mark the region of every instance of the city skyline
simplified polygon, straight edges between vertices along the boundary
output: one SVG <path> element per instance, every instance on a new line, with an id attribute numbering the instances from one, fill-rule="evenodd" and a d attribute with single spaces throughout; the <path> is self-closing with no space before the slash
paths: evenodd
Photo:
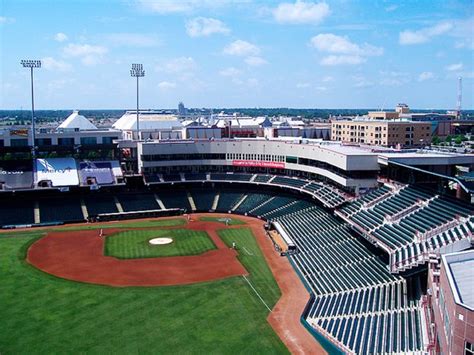
<path id="1" fill-rule="evenodd" d="M 29 74 L 20 64 L 21 59 L 41 59 L 43 65 L 35 74 L 35 104 L 38 109 L 82 108 L 87 109 L 132 108 L 135 101 L 135 81 L 128 75 L 131 63 L 142 63 L 148 75 L 140 81 L 140 101 L 143 108 L 175 108 L 180 100 L 188 107 L 380 108 L 391 109 L 399 102 L 405 102 L 415 109 L 454 109 L 457 105 L 457 77 L 463 76 L 463 109 L 472 109 L 474 104 L 473 81 L 474 19 L 472 1 L 420 1 L 416 3 L 383 1 L 365 2 L 330 1 L 324 2 L 298 1 L 294 2 L 222 1 L 217 4 L 211 1 L 139 1 L 93 2 L 2 1 L 0 16 L 0 32 L 2 39 L 0 109 L 26 109 L 30 101 Z"/>

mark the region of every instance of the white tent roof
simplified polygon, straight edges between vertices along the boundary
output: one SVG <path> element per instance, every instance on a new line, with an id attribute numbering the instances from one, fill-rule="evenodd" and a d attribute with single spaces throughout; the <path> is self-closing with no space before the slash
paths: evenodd
<path id="1" fill-rule="evenodd" d="M 161 114 L 157 114 L 144 112 L 140 112 L 140 130 L 164 130 L 179 129 L 183 127 L 182 123 L 178 120 L 177 116 L 173 115 Z M 136 130 L 136 112 L 126 112 L 122 117 L 113 124 L 113 128 L 124 130 Z"/>
<path id="2" fill-rule="evenodd" d="M 79 111 L 75 110 L 71 115 L 67 117 L 65 121 L 62 122 L 58 127 L 58 129 L 69 129 L 90 130 L 95 130 L 98 128 L 93 124 L 86 118 L 82 115 L 79 114 Z"/>

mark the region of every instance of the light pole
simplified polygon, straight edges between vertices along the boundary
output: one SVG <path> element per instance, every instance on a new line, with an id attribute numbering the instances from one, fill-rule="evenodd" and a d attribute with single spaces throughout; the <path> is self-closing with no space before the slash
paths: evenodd
<path id="1" fill-rule="evenodd" d="M 136 77 L 136 82 L 137 86 L 136 90 L 137 94 L 136 100 L 137 98 L 137 109 L 136 113 L 137 117 L 137 126 L 136 124 L 137 130 L 137 140 L 140 140 L 139 119 L 139 77 L 143 77 L 145 76 L 145 72 L 142 64 L 132 64 L 131 68 L 130 73 L 132 77 Z"/>
<path id="2" fill-rule="evenodd" d="M 33 159 L 34 159 L 36 155 L 35 142 L 35 129 L 34 108 L 34 88 L 33 83 L 34 79 L 33 70 L 35 68 L 41 68 L 41 61 L 39 60 L 21 60 L 21 63 L 24 68 L 30 68 L 31 76 L 31 100 L 32 104 L 31 119 L 32 141 L 32 153 Z"/>

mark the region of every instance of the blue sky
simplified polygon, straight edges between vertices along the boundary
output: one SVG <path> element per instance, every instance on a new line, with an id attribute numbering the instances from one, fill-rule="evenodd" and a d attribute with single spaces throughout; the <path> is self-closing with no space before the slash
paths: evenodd
<path id="1" fill-rule="evenodd" d="M 456 103 L 457 77 L 463 76 L 463 108 L 472 109 L 474 105 L 474 6 L 472 0 L 351 1 L 347 0 L 322 1 L 182 0 L 146 0 L 110 1 L 100 0 L 50 1 L 0 0 L 0 109 L 29 109 L 29 72 L 19 64 L 21 59 L 42 59 L 43 67 L 35 72 L 36 104 L 38 109 L 133 108 L 135 104 L 135 83 L 129 74 L 131 63 L 143 63 L 147 76 L 140 81 L 141 108 L 174 108 L 180 100 L 188 107 L 292 107 L 317 108 L 393 108 L 396 103 L 405 102 L 414 108 L 454 108 Z"/>

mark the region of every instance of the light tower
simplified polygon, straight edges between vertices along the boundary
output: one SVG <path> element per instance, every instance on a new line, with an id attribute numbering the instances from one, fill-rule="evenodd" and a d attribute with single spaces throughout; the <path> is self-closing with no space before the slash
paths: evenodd
<path id="1" fill-rule="evenodd" d="M 457 111 L 456 109 L 457 118 L 459 119 L 461 118 L 462 100 L 462 77 L 458 77 L 458 84 L 457 103 Z"/>
<path id="2" fill-rule="evenodd" d="M 136 113 L 137 117 L 137 126 L 136 124 L 137 130 L 137 140 L 140 140 L 139 118 L 139 78 L 145 76 L 145 72 L 142 64 L 132 64 L 131 68 L 130 73 L 132 77 L 136 77 L 136 91 L 137 109 Z"/>
<path id="3" fill-rule="evenodd" d="M 30 68 L 31 78 L 31 104 L 32 102 L 31 119 L 32 141 L 32 153 L 33 159 L 34 159 L 36 155 L 35 140 L 35 130 L 34 107 L 34 87 L 33 83 L 34 79 L 33 69 L 36 68 L 41 68 L 41 61 L 39 60 L 21 60 L 21 65 L 25 68 Z"/>

